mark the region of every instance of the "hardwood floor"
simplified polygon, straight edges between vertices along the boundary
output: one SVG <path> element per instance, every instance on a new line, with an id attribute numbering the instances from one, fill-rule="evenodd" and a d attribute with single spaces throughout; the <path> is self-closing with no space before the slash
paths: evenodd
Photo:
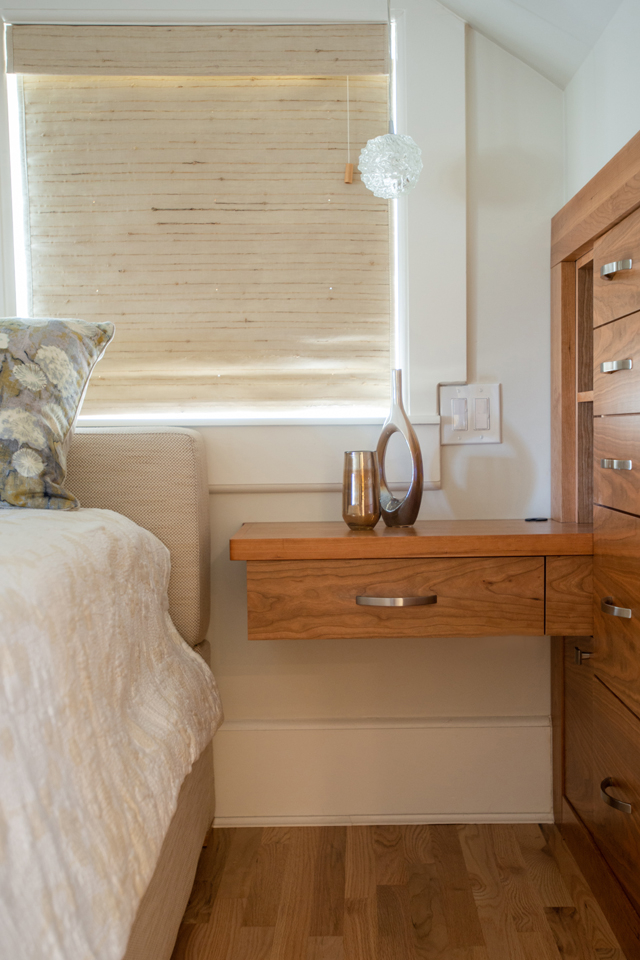
<path id="1" fill-rule="evenodd" d="M 432 825 L 218 829 L 209 834 L 172 960 L 561 960 L 624 960 L 624 956 L 570 853 L 553 825 Z"/>

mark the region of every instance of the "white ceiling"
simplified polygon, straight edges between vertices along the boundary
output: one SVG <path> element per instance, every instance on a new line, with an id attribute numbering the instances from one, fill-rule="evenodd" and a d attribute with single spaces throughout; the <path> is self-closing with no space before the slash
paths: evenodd
<path id="1" fill-rule="evenodd" d="M 196 22 L 235 21 L 290 22 L 383 19 L 386 12 L 386 0 L 43 0 L 0 0 L 0 15 L 8 22 L 112 23 L 133 22 Z M 439 0 L 443 5 L 561 87 L 571 78 L 623 0 Z M 404 0 L 392 0 L 392 8 L 402 9 Z"/>
<path id="2" fill-rule="evenodd" d="M 564 88 L 578 68 L 620 5 L 623 0 L 438 0 L 445 6 L 486 36 L 495 41 L 558 85 Z"/>

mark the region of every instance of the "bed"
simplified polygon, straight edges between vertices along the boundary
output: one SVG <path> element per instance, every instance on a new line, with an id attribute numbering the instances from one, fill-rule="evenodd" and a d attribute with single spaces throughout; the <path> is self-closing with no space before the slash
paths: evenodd
<path id="1" fill-rule="evenodd" d="M 146 728 L 135 719 L 133 745 L 140 753 L 140 777 L 134 774 L 123 816 L 136 820 L 138 793 L 154 813 L 149 822 L 149 834 L 156 830 L 154 844 L 135 833 L 129 850 L 122 842 L 124 823 L 106 824 L 120 839 L 121 854 L 109 862 L 109 870 L 124 877 L 120 889 L 127 890 L 128 862 L 137 864 L 136 885 L 107 919 L 100 951 L 92 947 L 92 956 L 128 960 L 169 960 L 192 885 L 203 840 L 213 818 L 213 774 L 211 735 L 222 718 L 215 685 L 200 658 L 209 659 L 205 635 L 209 617 L 209 550 L 208 492 L 202 439 L 196 432 L 179 428 L 81 429 L 76 431 L 69 454 L 67 484 L 82 504 L 82 511 L 11 511 L 0 517 L 7 544 L 13 536 L 25 551 L 37 540 L 39 553 L 46 552 L 48 539 L 53 543 L 78 531 L 76 550 L 84 550 L 87 575 L 100 550 L 117 566 L 123 591 L 138 577 L 130 618 L 140 615 L 141 646 L 134 651 L 135 663 L 114 672 L 114 699 L 119 700 L 121 676 L 133 678 L 146 698 L 156 698 L 147 710 Z M 181 706 L 171 684 L 186 690 L 191 716 L 179 729 L 167 729 L 160 738 L 167 751 L 175 749 L 185 770 L 185 777 L 162 793 L 175 759 L 167 753 L 151 772 L 153 788 L 143 785 L 142 768 L 151 752 L 144 747 L 150 715 L 159 732 Z M 154 612 L 146 594 L 153 595 L 156 566 L 168 579 L 169 626 L 167 636 L 158 640 L 153 668 L 164 672 L 151 693 L 145 693 L 144 660 L 155 643 Z M 100 744 L 100 724 L 89 743 L 105 769 L 105 792 L 115 780 L 121 757 L 114 751 L 111 762 L 103 763 L 108 744 Z M 89 628 L 93 615 L 108 599 L 106 587 L 90 606 L 77 598 L 72 605 L 74 621 L 83 616 Z M 82 684 L 104 652 L 97 648 L 87 659 L 79 685 L 79 703 Z M 62 942 L 47 943 L 46 956 L 72 957 Z M 80 822 L 58 849 L 65 854 L 83 831 Z M 41 897 L 38 909 L 29 908 L 31 917 L 47 916 L 46 898 Z M 119 545 L 129 541 L 140 552 L 131 560 Z M 128 916 L 126 930 L 115 931 L 115 914 Z M 81 930 L 76 938 L 86 951 L 92 937 Z M 99 841 L 102 815 L 97 807 L 94 830 Z M 166 550 L 144 531 L 149 531 L 168 548 L 171 560 L 170 575 Z M 80 770 L 92 760 L 83 753 L 77 761 Z M 110 634 L 127 627 L 120 616 Z M 60 890 L 47 904 L 50 912 L 60 899 Z M 72 924 L 76 915 L 73 902 L 67 912 Z M 60 607 L 64 618 L 70 606 L 67 599 Z M 36 957 L 34 950 L 11 955 Z M 186 649 L 175 630 L 191 647 Z M 73 891 L 64 894 L 71 901 Z"/>

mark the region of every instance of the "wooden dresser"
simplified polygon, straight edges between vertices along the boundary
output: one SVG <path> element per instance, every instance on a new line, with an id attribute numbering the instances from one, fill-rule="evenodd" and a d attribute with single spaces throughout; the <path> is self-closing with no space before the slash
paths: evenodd
<path id="1" fill-rule="evenodd" d="M 554 639 L 555 811 L 563 833 L 585 873 L 629 959 L 640 958 L 640 208 L 640 155 L 640 141 L 638 136 L 554 219 L 555 250 L 564 243 L 579 245 L 565 260 L 554 265 L 554 395 L 561 423 L 555 422 L 555 516 L 559 520 L 593 519 L 594 538 L 593 601 L 593 636 L 580 638 L 558 637 Z M 573 238 L 567 239 L 567 224 L 572 220 Z"/>

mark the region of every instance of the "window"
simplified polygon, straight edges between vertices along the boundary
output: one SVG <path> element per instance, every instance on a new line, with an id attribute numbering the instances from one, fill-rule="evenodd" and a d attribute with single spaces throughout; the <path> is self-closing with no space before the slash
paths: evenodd
<path id="1" fill-rule="evenodd" d="M 391 320 L 389 204 L 370 195 L 356 176 L 352 185 L 343 183 L 349 114 L 352 161 L 367 140 L 387 130 L 386 30 L 381 24 L 282 27 L 93 27 L 13 26 L 9 45 L 21 106 L 28 280 L 32 315 L 113 319 L 117 335 L 93 378 L 83 412 L 98 415 L 293 416 L 304 410 L 314 415 L 380 414 L 388 407 L 389 370 L 393 360 L 393 325 Z"/>

